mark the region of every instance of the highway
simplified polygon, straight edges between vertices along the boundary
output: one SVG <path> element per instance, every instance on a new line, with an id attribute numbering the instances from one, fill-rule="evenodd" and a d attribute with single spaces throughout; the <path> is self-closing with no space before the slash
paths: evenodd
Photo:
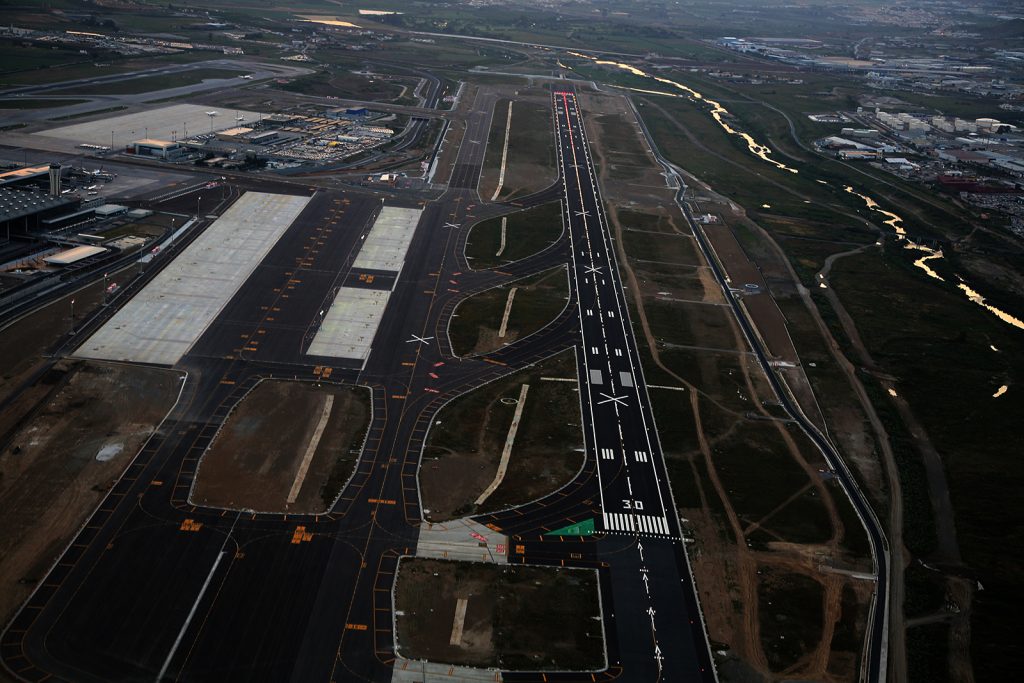
<path id="1" fill-rule="evenodd" d="M 575 290 L 582 335 L 577 356 L 586 449 L 596 458 L 601 517 L 599 527 L 612 536 L 624 536 L 631 542 L 629 554 L 616 547 L 610 569 L 615 628 L 623 667 L 637 680 L 714 680 L 714 672 L 690 573 L 644 377 L 605 216 L 596 175 L 575 93 L 557 90 L 553 96 L 558 154 L 564 193 L 564 217 L 572 248 L 571 281 Z"/>

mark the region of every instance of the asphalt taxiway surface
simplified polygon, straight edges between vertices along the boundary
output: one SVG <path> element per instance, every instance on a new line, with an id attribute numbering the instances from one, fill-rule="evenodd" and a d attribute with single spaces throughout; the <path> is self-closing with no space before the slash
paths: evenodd
<path id="1" fill-rule="evenodd" d="M 448 400 L 561 350 L 576 348 L 588 455 L 580 476 L 562 490 L 510 513 L 481 517 L 513 538 L 509 561 L 599 567 L 610 667 L 601 673 L 505 673 L 505 680 L 706 680 L 713 675 L 617 272 L 580 116 L 572 93 L 559 94 L 554 102 L 562 179 L 555 186 L 510 206 L 483 204 L 475 191 L 497 94 L 479 91 L 445 195 L 427 204 L 395 287 L 366 365 L 303 355 L 335 288 L 353 281 L 351 264 L 380 199 L 353 193 L 319 192 L 178 366 L 189 373 L 177 404 L 0 638 L 2 663 L 22 681 L 389 681 L 395 659 L 391 593 L 398 557 L 414 553 L 422 518 L 417 483 L 420 454 L 432 417 Z M 362 384 L 373 389 L 373 417 L 357 470 L 328 514 L 312 515 L 199 508 L 188 501 L 200 458 L 233 406 L 260 380 L 267 377 Z M 445 330 L 453 310 L 468 295 L 569 262 L 572 290 L 567 308 L 545 328 L 484 358 L 453 359 Z M 564 232 L 557 242 L 529 258 L 489 271 L 472 271 L 463 252 L 469 229 L 476 221 L 557 198 L 566 204 Z M 601 532 L 585 540 L 546 536 L 545 532 L 588 517 L 598 519 Z M 187 204 L 195 200 L 187 193 L 165 200 Z"/>

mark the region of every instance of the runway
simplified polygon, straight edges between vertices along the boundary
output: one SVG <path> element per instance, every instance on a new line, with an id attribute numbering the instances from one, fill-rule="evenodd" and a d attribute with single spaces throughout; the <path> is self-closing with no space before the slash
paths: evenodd
<path id="1" fill-rule="evenodd" d="M 598 500 L 590 502 L 605 536 L 590 544 L 593 558 L 608 567 L 606 585 L 615 619 L 605 627 L 613 631 L 618 664 L 632 680 L 714 680 L 713 667 L 687 559 L 633 333 L 582 118 L 574 92 L 568 91 L 553 92 L 565 218 L 572 251 L 570 278 L 575 291 L 582 336 L 576 353 L 586 449 L 594 464 Z M 560 556 L 562 542 L 540 534 L 534 542 L 523 544 L 525 562 Z M 499 515 L 488 520 L 501 527 L 507 521 Z M 529 526 L 519 522 L 520 535 L 529 535 Z M 549 533 L 550 524 L 540 530 Z"/>

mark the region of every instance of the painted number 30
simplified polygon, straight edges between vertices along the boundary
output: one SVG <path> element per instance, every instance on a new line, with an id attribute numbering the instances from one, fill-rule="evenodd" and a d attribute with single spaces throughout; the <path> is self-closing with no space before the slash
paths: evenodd
<path id="1" fill-rule="evenodd" d="M 623 503 L 624 509 L 629 510 L 633 510 L 640 511 L 644 510 L 642 501 L 638 500 L 623 499 Z"/>

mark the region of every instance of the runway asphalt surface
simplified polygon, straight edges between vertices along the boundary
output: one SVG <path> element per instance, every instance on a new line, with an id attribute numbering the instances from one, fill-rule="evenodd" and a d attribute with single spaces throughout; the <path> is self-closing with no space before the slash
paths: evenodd
<path id="1" fill-rule="evenodd" d="M 588 459 L 579 477 L 562 490 L 510 513 L 480 517 L 511 536 L 510 562 L 599 567 L 610 667 L 603 674 L 505 673 L 505 680 L 712 680 L 710 661 L 618 276 L 582 125 L 571 92 L 555 99 L 561 183 L 509 206 L 482 204 L 475 190 L 497 94 L 480 89 L 446 194 L 427 205 L 366 365 L 302 355 L 335 288 L 352 281 L 351 262 L 380 204 L 378 198 L 352 193 L 320 192 L 177 367 L 188 372 L 178 403 L 0 638 L 2 663 L 24 681 L 390 681 L 394 650 L 391 592 L 398 557 L 414 552 L 421 516 L 417 482 L 420 453 L 433 416 L 450 399 L 567 348 L 577 348 Z M 332 366 L 329 382 L 360 383 L 373 389 L 373 418 L 357 470 L 329 514 L 289 515 L 196 508 L 187 500 L 199 459 L 231 409 L 262 377 L 322 381 L 322 366 Z M 573 286 L 568 307 L 544 329 L 483 358 L 453 359 L 445 331 L 451 312 L 468 295 L 569 262 Z M 566 202 L 565 231 L 559 241 L 534 256 L 490 271 L 471 271 L 463 251 L 470 225 L 480 220 L 559 198 Z M 545 536 L 546 532 L 589 517 L 598 518 L 600 533 L 584 540 Z"/>

